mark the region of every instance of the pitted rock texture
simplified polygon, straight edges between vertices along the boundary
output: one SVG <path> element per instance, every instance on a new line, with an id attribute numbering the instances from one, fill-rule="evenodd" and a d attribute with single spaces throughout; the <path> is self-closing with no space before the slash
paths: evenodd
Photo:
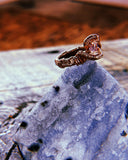
<path id="1" fill-rule="evenodd" d="M 79 66 L 74 66 L 67 68 L 55 84 L 51 87 L 47 93 L 36 105 L 31 111 L 27 111 L 23 114 L 16 118 L 16 122 L 7 128 L 3 127 L 0 129 L 3 131 L 0 135 L 0 154 L 1 160 L 5 159 L 5 153 L 7 153 L 13 144 L 13 140 L 17 142 L 26 160 L 97 160 L 127 160 L 128 154 L 128 140 L 127 136 L 128 130 L 127 121 L 128 109 L 128 96 L 115 79 L 105 70 L 94 61 L 89 61 Z M 11 153 L 10 160 L 21 159 L 21 158 L 16 147 L 14 151 Z"/>

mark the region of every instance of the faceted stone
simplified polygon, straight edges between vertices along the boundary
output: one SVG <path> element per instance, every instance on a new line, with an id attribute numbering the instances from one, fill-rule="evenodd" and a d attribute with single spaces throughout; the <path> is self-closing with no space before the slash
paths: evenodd
<path id="1" fill-rule="evenodd" d="M 99 48 L 100 49 L 98 45 L 100 43 L 95 40 L 91 42 L 90 45 L 89 49 L 91 53 L 91 54 L 96 55 L 97 55 L 97 52 L 99 52 Z"/>

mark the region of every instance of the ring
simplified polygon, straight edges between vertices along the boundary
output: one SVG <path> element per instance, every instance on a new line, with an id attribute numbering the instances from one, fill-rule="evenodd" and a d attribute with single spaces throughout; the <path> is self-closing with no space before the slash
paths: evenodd
<path id="1" fill-rule="evenodd" d="M 55 61 L 55 64 L 61 68 L 69 67 L 73 65 L 78 65 L 83 64 L 86 60 L 90 59 L 88 60 L 96 60 L 100 59 L 103 55 L 101 51 L 101 47 L 100 38 L 98 34 L 92 34 L 85 38 L 85 39 L 83 43 L 83 46 L 82 47 L 78 47 L 74 49 L 67 51 L 64 52 L 60 55 L 58 57 Z"/>

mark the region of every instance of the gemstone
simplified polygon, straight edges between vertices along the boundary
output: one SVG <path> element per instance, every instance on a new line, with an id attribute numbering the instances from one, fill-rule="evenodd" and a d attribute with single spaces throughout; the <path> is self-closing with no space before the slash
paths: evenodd
<path id="1" fill-rule="evenodd" d="M 99 46 L 99 42 L 98 42 L 96 40 L 92 41 L 89 45 L 89 50 L 91 54 L 96 55 L 97 55 L 97 52 L 98 54 L 100 50 Z"/>

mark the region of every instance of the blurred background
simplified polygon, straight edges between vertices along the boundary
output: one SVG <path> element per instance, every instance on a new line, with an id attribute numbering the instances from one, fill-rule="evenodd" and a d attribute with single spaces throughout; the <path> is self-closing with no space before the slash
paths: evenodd
<path id="1" fill-rule="evenodd" d="M 82 43 L 86 36 L 92 33 L 98 33 L 102 40 L 113 40 L 117 39 L 128 38 L 128 0 L 0 0 L 0 51 L 16 49 L 32 48 L 36 48 L 52 46 Z"/>

